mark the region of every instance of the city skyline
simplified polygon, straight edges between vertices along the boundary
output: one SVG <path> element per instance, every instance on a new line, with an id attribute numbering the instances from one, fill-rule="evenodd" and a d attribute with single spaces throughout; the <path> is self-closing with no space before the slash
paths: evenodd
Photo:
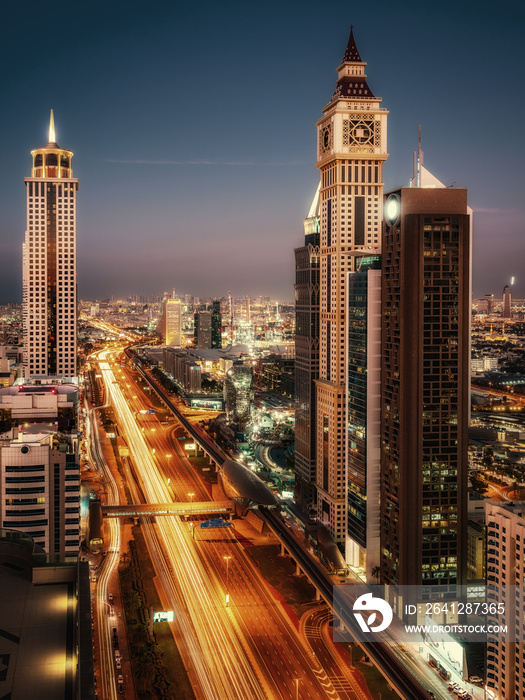
<path id="1" fill-rule="evenodd" d="M 416 14 L 417 4 L 409 2 L 399 9 L 380 2 L 379 22 L 371 22 L 370 12 L 356 8 L 335 26 L 331 3 L 321 15 L 312 4 L 280 8 L 277 24 L 269 6 L 239 14 L 236 3 L 180 11 L 163 3 L 142 16 L 139 4 L 127 4 L 125 15 L 115 6 L 100 11 L 88 5 L 68 15 L 72 30 L 49 48 L 37 64 L 28 59 L 27 48 L 50 30 L 65 4 L 58 3 L 54 14 L 33 3 L 35 23 L 25 27 L 26 13 L 10 7 L 11 27 L 25 31 L 12 31 L 2 46 L 9 69 L 4 74 L 5 109 L 0 117 L 5 135 L 0 253 L 5 266 L 0 285 L 0 303 L 22 300 L 21 248 L 25 230 L 22 181 L 30 165 L 30 151 L 45 138 L 50 107 L 55 109 L 58 143 L 72 149 L 83 189 L 78 216 L 79 299 L 159 293 L 169 289 L 212 297 L 268 294 L 289 300 L 293 295 L 293 247 L 301 244 L 302 224 L 316 187 L 313 123 L 321 117 L 320 106 L 328 103 L 351 22 L 362 54 L 366 57 L 371 88 L 390 112 L 385 188 L 407 185 L 420 122 L 426 166 L 446 184 L 469 187 L 469 204 L 474 208 L 474 296 L 493 293 L 497 299 L 514 275 L 513 297 L 525 297 L 525 280 L 520 279 L 522 256 L 518 156 L 523 149 L 523 134 L 504 136 L 494 105 L 510 94 L 518 110 L 525 98 L 518 92 L 520 63 L 517 7 L 511 23 L 449 3 Z M 50 92 L 47 77 L 56 70 L 63 89 Z"/>

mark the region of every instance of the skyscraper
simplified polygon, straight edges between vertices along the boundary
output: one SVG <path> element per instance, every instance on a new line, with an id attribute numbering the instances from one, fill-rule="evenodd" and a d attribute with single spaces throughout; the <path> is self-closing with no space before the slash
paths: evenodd
<path id="1" fill-rule="evenodd" d="M 57 146 L 55 133 L 53 111 L 51 111 L 48 142 L 46 146 L 32 151 L 33 163 L 31 177 L 25 178 L 27 201 L 27 227 L 23 249 L 23 311 L 24 333 L 24 363 L 26 376 L 74 376 L 76 372 L 76 353 L 77 349 L 76 328 L 76 194 L 79 179 L 74 178 L 71 165 L 73 153 Z"/>
<path id="2" fill-rule="evenodd" d="M 509 286 L 505 285 L 502 295 L 502 317 L 508 319 L 512 318 L 511 303 L 511 292 Z"/>
<path id="3" fill-rule="evenodd" d="M 446 188 L 423 169 L 416 186 L 394 191 L 385 196 L 385 223 L 382 247 L 383 267 L 382 271 L 381 462 L 381 575 L 383 583 L 396 585 L 453 584 L 466 582 L 467 542 L 467 457 L 469 412 L 470 358 L 470 218 L 466 189 Z"/>
<path id="4" fill-rule="evenodd" d="M 507 633 L 489 634 L 486 652 L 486 666 L 488 697 L 498 700 L 518 700 L 525 697 L 525 646 L 523 641 L 525 634 L 525 620 L 523 614 L 524 595 L 523 590 L 525 535 L 525 509 L 523 501 L 503 503 L 485 501 L 487 540 L 487 585 L 499 592 L 497 600 L 504 604 Z M 497 614 L 489 617 L 488 622 L 497 625 L 501 624 L 502 616 Z"/>
<path id="5" fill-rule="evenodd" d="M 380 107 L 381 99 L 374 96 L 367 83 L 364 63 L 361 59 L 351 31 L 343 61 L 338 70 L 337 86 L 330 102 L 323 110 L 323 116 L 317 124 L 318 168 L 320 172 L 320 302 L 319 377 L 316 381 L 317 421 L 317 518 L 328 527 L 337 543 L 343 546 L 346 536 L 346 469 L 345 458 L 347 415 L 346 367 L 347 343 L 345 328 L 348 305 L 348 273 L 355 269 L 355 252 L 377 249 L 380 243 L 383 197 L 382 164 L 387 159 L 386 144 L 387 110 Z"/>
<path id="6" fill-rule="evenodd" d="M 212 346 L 212 312 L 210 311 L 203 310 L 194 312 L 194 347 L 201 349 L 210 349 Z"/>
<path id="7" fill-rule="evenodd" d="M 217 299 L 212 302 L 211 331 L 211 349 L 222 349 L 222 326 L 221 303 L 220 299 Z"/>
<path id="8" fill-rule="evenodd" d="M 179 347 L 182 345 L 182 310 L 181 301 L 177 299 L 167 299 L 165 307 L 166 324 L 165 335 L 165 345 Z"/>
<path id="9" fill-rule="evenodd" d="M 380 489 L 381 359 L 381 257 L 376 250 L 365 255 L 356 255 L 355 271 L 348 274 L 347 344 L 347 450 L 347 498 L 345 558 L 348 564 L 356 570 L 363 579 L 370 583 L 377 583 L 376 574 L 380 559 L 380 512 L 379 493 Z"/>
<path id="10" fill-rule="evenodd" d="M 305 242 L 303 246 L 295 249 L 295 305 L 296 317 L 295 340 L 295 498 L 304 510 L 316 507 L 316 422 L 315 381 L 319 375 L 319 254 L 320 230 L 319 187 L 318 187 L 304 223 Z"/>

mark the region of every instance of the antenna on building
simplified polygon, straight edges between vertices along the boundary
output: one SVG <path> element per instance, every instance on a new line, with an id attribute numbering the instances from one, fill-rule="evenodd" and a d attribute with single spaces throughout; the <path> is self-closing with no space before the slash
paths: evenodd
<path id="1" fill-rule="evenodd" d="M 421 173 L 423 165 L 424 154 L 421 148 L 421 126 L 422 125 L 418 124 L 418 144 L 417 149 L 414 153 L 413 178 L 412 182 L 414 182 L 416 187 L 421 187 Z"/>

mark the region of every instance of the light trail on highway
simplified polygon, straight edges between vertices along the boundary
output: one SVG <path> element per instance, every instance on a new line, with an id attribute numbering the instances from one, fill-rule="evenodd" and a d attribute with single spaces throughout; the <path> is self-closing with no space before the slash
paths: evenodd
<path id="1" fill-rule="evenodd" d="M 191 654 L 192 672 L 197 678 L 201 695 L 209 700 L 220 698 L 246 698 L 261 700 L 267 696 L 261 687 L 261 683 L 250 663 L 240 641 L 231 624 L 221 595 L 211 584 L 187 532 L 178 518 L 166 517 L 157 523 L 156 530 L 159 534 L 159 540 L 152 554 L 160 565 L 158 572 L 176 613 L 177 625 Z M 112 403 L 121 429 L 127 437 L 129 449 L 140 476 L 140 486 L 148 502 L 168 502 L 170 498 L 168 487 L 160 473 L 151 452 L 119 385 L 107 359 L 110 351 L 101 351 L 99 364 L 108 398 Z"/>
<path id="2" fill-rule="evenodd" d="M 98 644 L 99 650 L 101 693 L 103 700 L 117 700 L 117 688 L 113 654 L 112 633 L 113 621 L 108 613 L 111 609 L 108 599 L 108 582 L 113 572 L 117 568 L 120 554 L 120 523 L 113 521 L 108 521 L 109 540 L 106 549 L 107 553 L 101 565 L 96 587 L 96 607 Z M 105 460 L 96 423 L 96 408 L 89 410 L 86 403 L 86 424 L 88 449 L 91 463 L 96 464 L 103 473 L 108 487 L 106 501 L 108 505 L 115 505 L 119 503 L 118 488 Z"/>

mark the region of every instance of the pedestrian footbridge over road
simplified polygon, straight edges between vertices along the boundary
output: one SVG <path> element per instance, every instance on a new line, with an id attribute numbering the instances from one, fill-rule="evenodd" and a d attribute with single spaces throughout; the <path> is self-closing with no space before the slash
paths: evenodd
<path id="1" fill-rule="evenodd" d="M 152 516 L 174 516 L 213 515 L 227 515 L 231 514 L 236 510 L 233 501 L 215 501 L 197 502 L 180 502 L 160 504 L 136 504 L 105 506 L 101 508 L 103 516 L 108 518 Z"/>

